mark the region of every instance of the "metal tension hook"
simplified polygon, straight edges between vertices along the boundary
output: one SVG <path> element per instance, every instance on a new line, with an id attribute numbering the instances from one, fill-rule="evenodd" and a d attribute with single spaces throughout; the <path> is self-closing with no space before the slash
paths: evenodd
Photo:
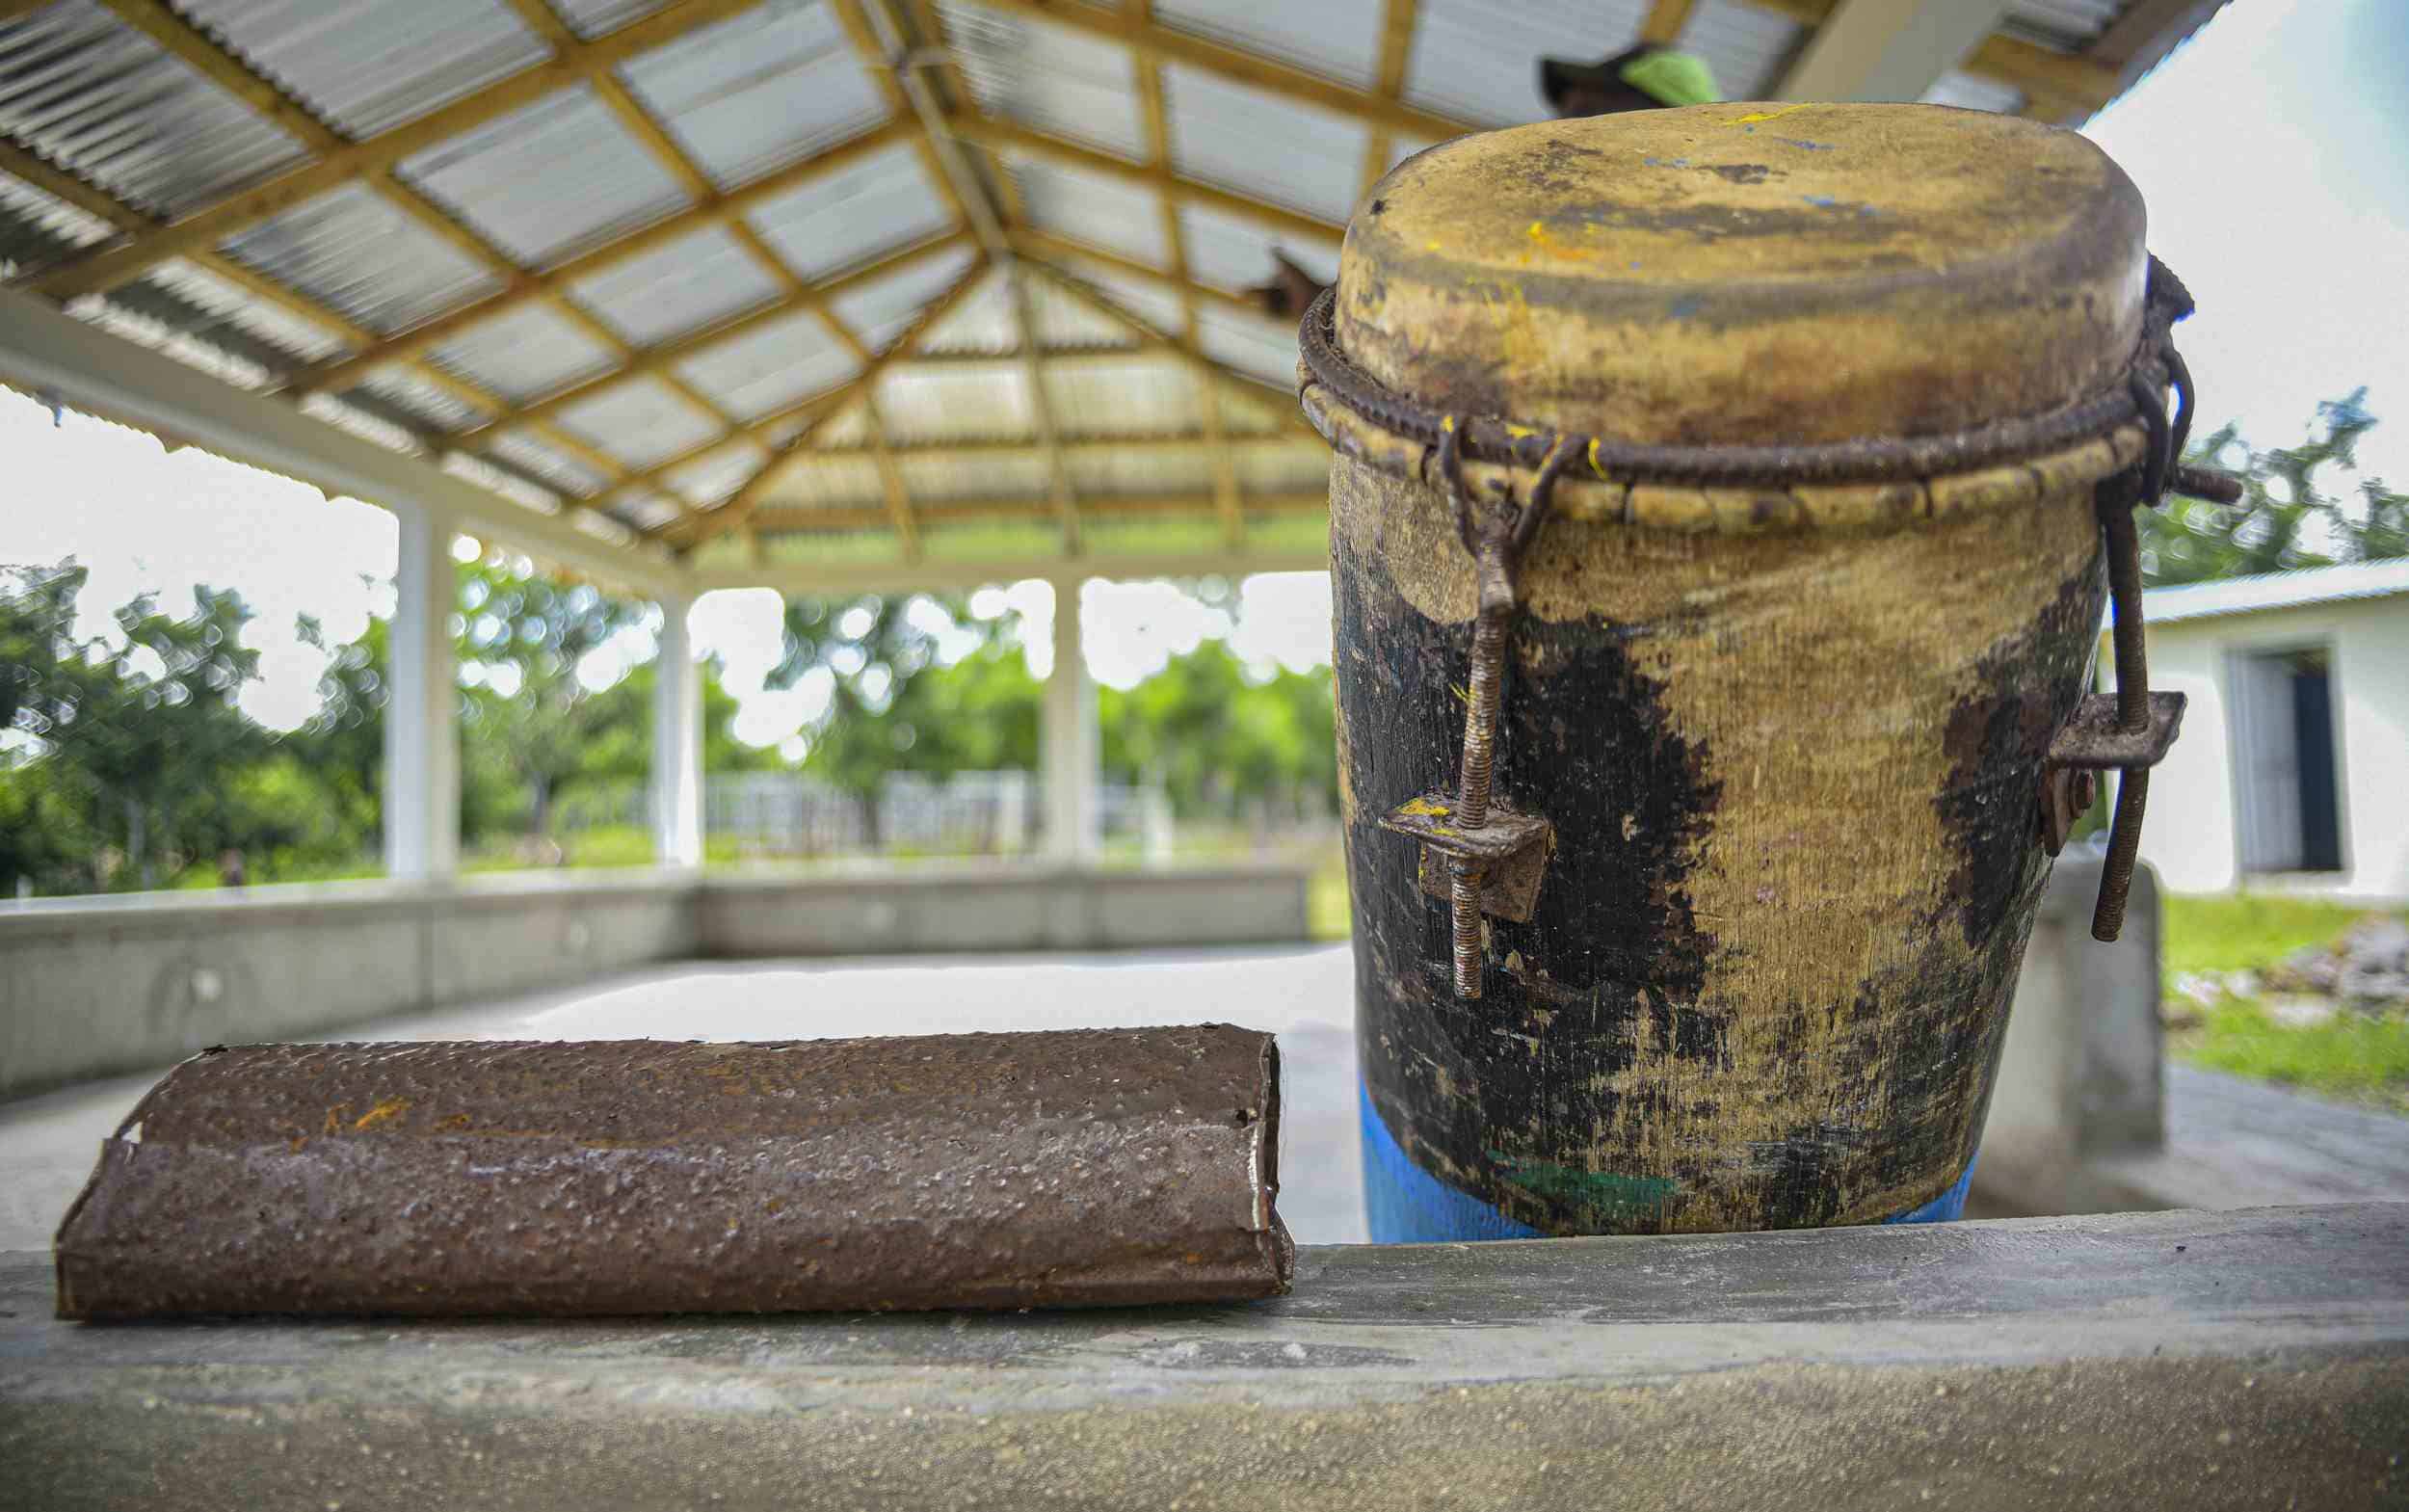
<path id="1" fill-rule="evenodd" d="M 1504 655 L 1510 623 L 1518 604 L 1516 574 L 1522 554 L 1547 517 L 1554 486 L 1573 454 L 1568 438 L 1558 434 L 1546 451 L 1526 499 L 1514 509 L 1508 487 L 1496 511 L 1479 517 L 1462 476 L 1463 419 L 1444 416 L 1436 455 L 1460 540 L 1474 561 L 1477 597 L 1462 754 L 1456 789 L 1429 792 L 1399 807 L 1382 819 L 1383 827 L 1419 840 L 1421 887 L 1451 903 L 1452 982 L 1459 998 L 1477 999 L 1483 991 L 1485 913 L 1527 922 L 1553 840 L 1552 827 L 1544 816 L 1519 814 L 1496 800 L 1493 791 L 1496 724 L 1501 701 Z"/>

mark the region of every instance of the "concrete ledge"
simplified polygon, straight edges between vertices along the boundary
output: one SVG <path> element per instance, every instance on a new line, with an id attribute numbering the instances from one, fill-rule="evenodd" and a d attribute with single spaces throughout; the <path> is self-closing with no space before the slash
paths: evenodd
<path id="1" fill-rule="evenodd" d="M 824 955 L 950 950 L 1084 949 L 1303 940 L 1306 936 L 1308 873 L 1297 867 L 1101 871 L 1019 864 L 973 864 L 704 879 L 693 870 L 516 873 L 465 879 L 451 888 L 358 883 L 0 903 L 0 1098 L 174 1061 L 211 1044 L 306 1036 L 462 1001 L 585 981 L 650 962 L 699 955 Z"/>
<path id="2" fill-rule="evenodd" d="M 807 955 L 982 950 L 1117 948 L 1293 942 L 1305 938 L 1310 873 L 1294 866 L 1106 870 L 1001 863 L 978 863 L 828 874 L 712 876 L 702 888 L 699 922 L 701 951 L 709 956 Z"/>
<path id="3" fill-rule="evenodd" d="M 2409 1205 L 2374 1205 L 1691 1237 L 1305 1250 L 1293 1297 L 1247 1306 L 1054 1314 L 694 1318 L 585 1324 L 236 1323 L 96 1329 L 54 1322 L 46 1256 L 0 1256 L 0 1475 L 42 1507 L 437 1506 L 1017 1507 L 1758 1507 L 2369 1506 L 2399 1503 L 2409 1378 Z"/>

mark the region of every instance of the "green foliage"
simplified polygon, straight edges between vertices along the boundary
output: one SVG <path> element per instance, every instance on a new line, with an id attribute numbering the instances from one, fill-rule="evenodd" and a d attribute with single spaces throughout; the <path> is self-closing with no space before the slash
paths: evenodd
<path id="1" fill-rule="evenodd" d="M 1301 674 L 1279 668 L 1267 677 L 1255 676 L 1224 641 L 1208 640 L 1128 691 L 1100 690 L 1102 765 L 1107 774 L 1133 783 L 1155 781 L 1165 788 L 1176 813 L 1184 817 L 1221 809 L 1237 794 L 1319 792 L 1329 807 L 1337 804 L 1336 739 L 1331 678 L 1327 668 Z"/>
<path id="2" fill-rule="evenodd" d="M 2244 498 L 2230 507 L 2178 494 L 2139 517 L 2145 583 L 2160 586 L 2409 555 L 2409 495 L 2386 489 L 2381 479 L 2360 478 L 2355 508 L 2324 491 L 2329 471 L 2356 472 L 2358 442 L 2379 423 L 2366 406 L 2364 385 L 2343 398 L 2319 403 L 2316 419 L 2321 433 L 2297 446 L 2261 450 L 2247 446 L 2235 424 L 2227 424 L 2189 449 L 2188 461 L 2232 471 L 2243 479 Z"/>
<path id="3" fill-rule="evenodd" d="M 2345 1009 L 2327 1021 L 2295 1027 L 2278 1022 L 2257 998 L 2225 995 L 2194 1022 L 2170 1032 L 2170 1049 L 2178 1059 L 2231 1074 L 2285 1084 L 2320 1095 L 2372 1101 L 2409 1113 L 2409 1018 L 2398 1012 L 2377 1018 Z M 2163 898 L 2161 965 L 2165 989 L 2172 994 L 2179 979 L 2200 972 L 2262 971 L 2303 947 L 2330 942 L 2369 910 L 2321 899 L 2245 893 L 2227 896 L 2170 895 Z"/>

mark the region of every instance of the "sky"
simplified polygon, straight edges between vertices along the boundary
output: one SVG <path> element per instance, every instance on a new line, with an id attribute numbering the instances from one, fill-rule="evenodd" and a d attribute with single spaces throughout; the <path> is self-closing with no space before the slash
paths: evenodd
<path id="1" fill-rule="evenodd" d="M 2182 275 L 2201 307 L 2178 332 L 2201 396 L 2200 431 L 2236 417 L 2258 445 L 2301 439 L 2316 404 L 2365 383 L 2380 425 L 2362 452 L 2367 473 L 2409 482 L 2409 34 L 2400 0 L 2238 0 L 2085 130 L 2136 180 L 2149 205 L 2152 248 Z M 331 641 L 353 638 L 389 600 L 397 535 L 383 511 L 190 449 L 171 456 L 151 438 L 72 413 L 61 423 L 30 400 L 0 391 L 0 564 L 78 560 L 93 573 L 79 609 L 87 634 L 106 631 L 108 611 L 143 590 L 181 606 L 195 581 L 238 589 L 260 614 L 246 634 L 265 676 L 242 694 L 245 708 L 271 728 L 293 728 L 313 712 L 323 657 L 292 633 L 297 613 L 317 615 Z M 1250 662 L 1302 667 L 1328 662 L 1330 615 L 1326 574 L 1292 572 L 1246 579 L 1236 622 L 1164 584 L 1090 581 L 1083 587 L 1084 657 L 1098 681 L 1125 688 L 1209 635 L 1226 635 Z M 765 590 L 709 595 L 694 610 L 697 648 L 721 656 L 741 706 L 737 733 L 761 746 L 786 741 L 825 704 L 822 683 L 773 694 L 760 681 L 779 654 L 777 597 Z M 1033 672 L 1050 670 L 1052 590 L 1041 581 L 995 588 L 981 606 L 1019 611 Z M 636 634 L 586 671 L 599 680 L 650 650 Z"/>

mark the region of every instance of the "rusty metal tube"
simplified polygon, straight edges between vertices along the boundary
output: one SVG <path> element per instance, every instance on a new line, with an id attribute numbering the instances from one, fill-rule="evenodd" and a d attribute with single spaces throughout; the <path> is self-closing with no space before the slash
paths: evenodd
<path id="1" fill-rule="evenodd" d="M 198 1313 L 630 1314 L 671 1313 L 1097 1306 L 1246 1299 L 1286 1291 L 1294 1251 L 1276 1214 L 1279 1070 L 1271 1035 L 1224 1026 L 724 1044 L 642 1041 L 255 1046 L 205 1051 L 164 1077 L 103 1146 L 97 1170 L 65 1219 L 56 1243 L 60 1315 L 90 1320 Z"/>

